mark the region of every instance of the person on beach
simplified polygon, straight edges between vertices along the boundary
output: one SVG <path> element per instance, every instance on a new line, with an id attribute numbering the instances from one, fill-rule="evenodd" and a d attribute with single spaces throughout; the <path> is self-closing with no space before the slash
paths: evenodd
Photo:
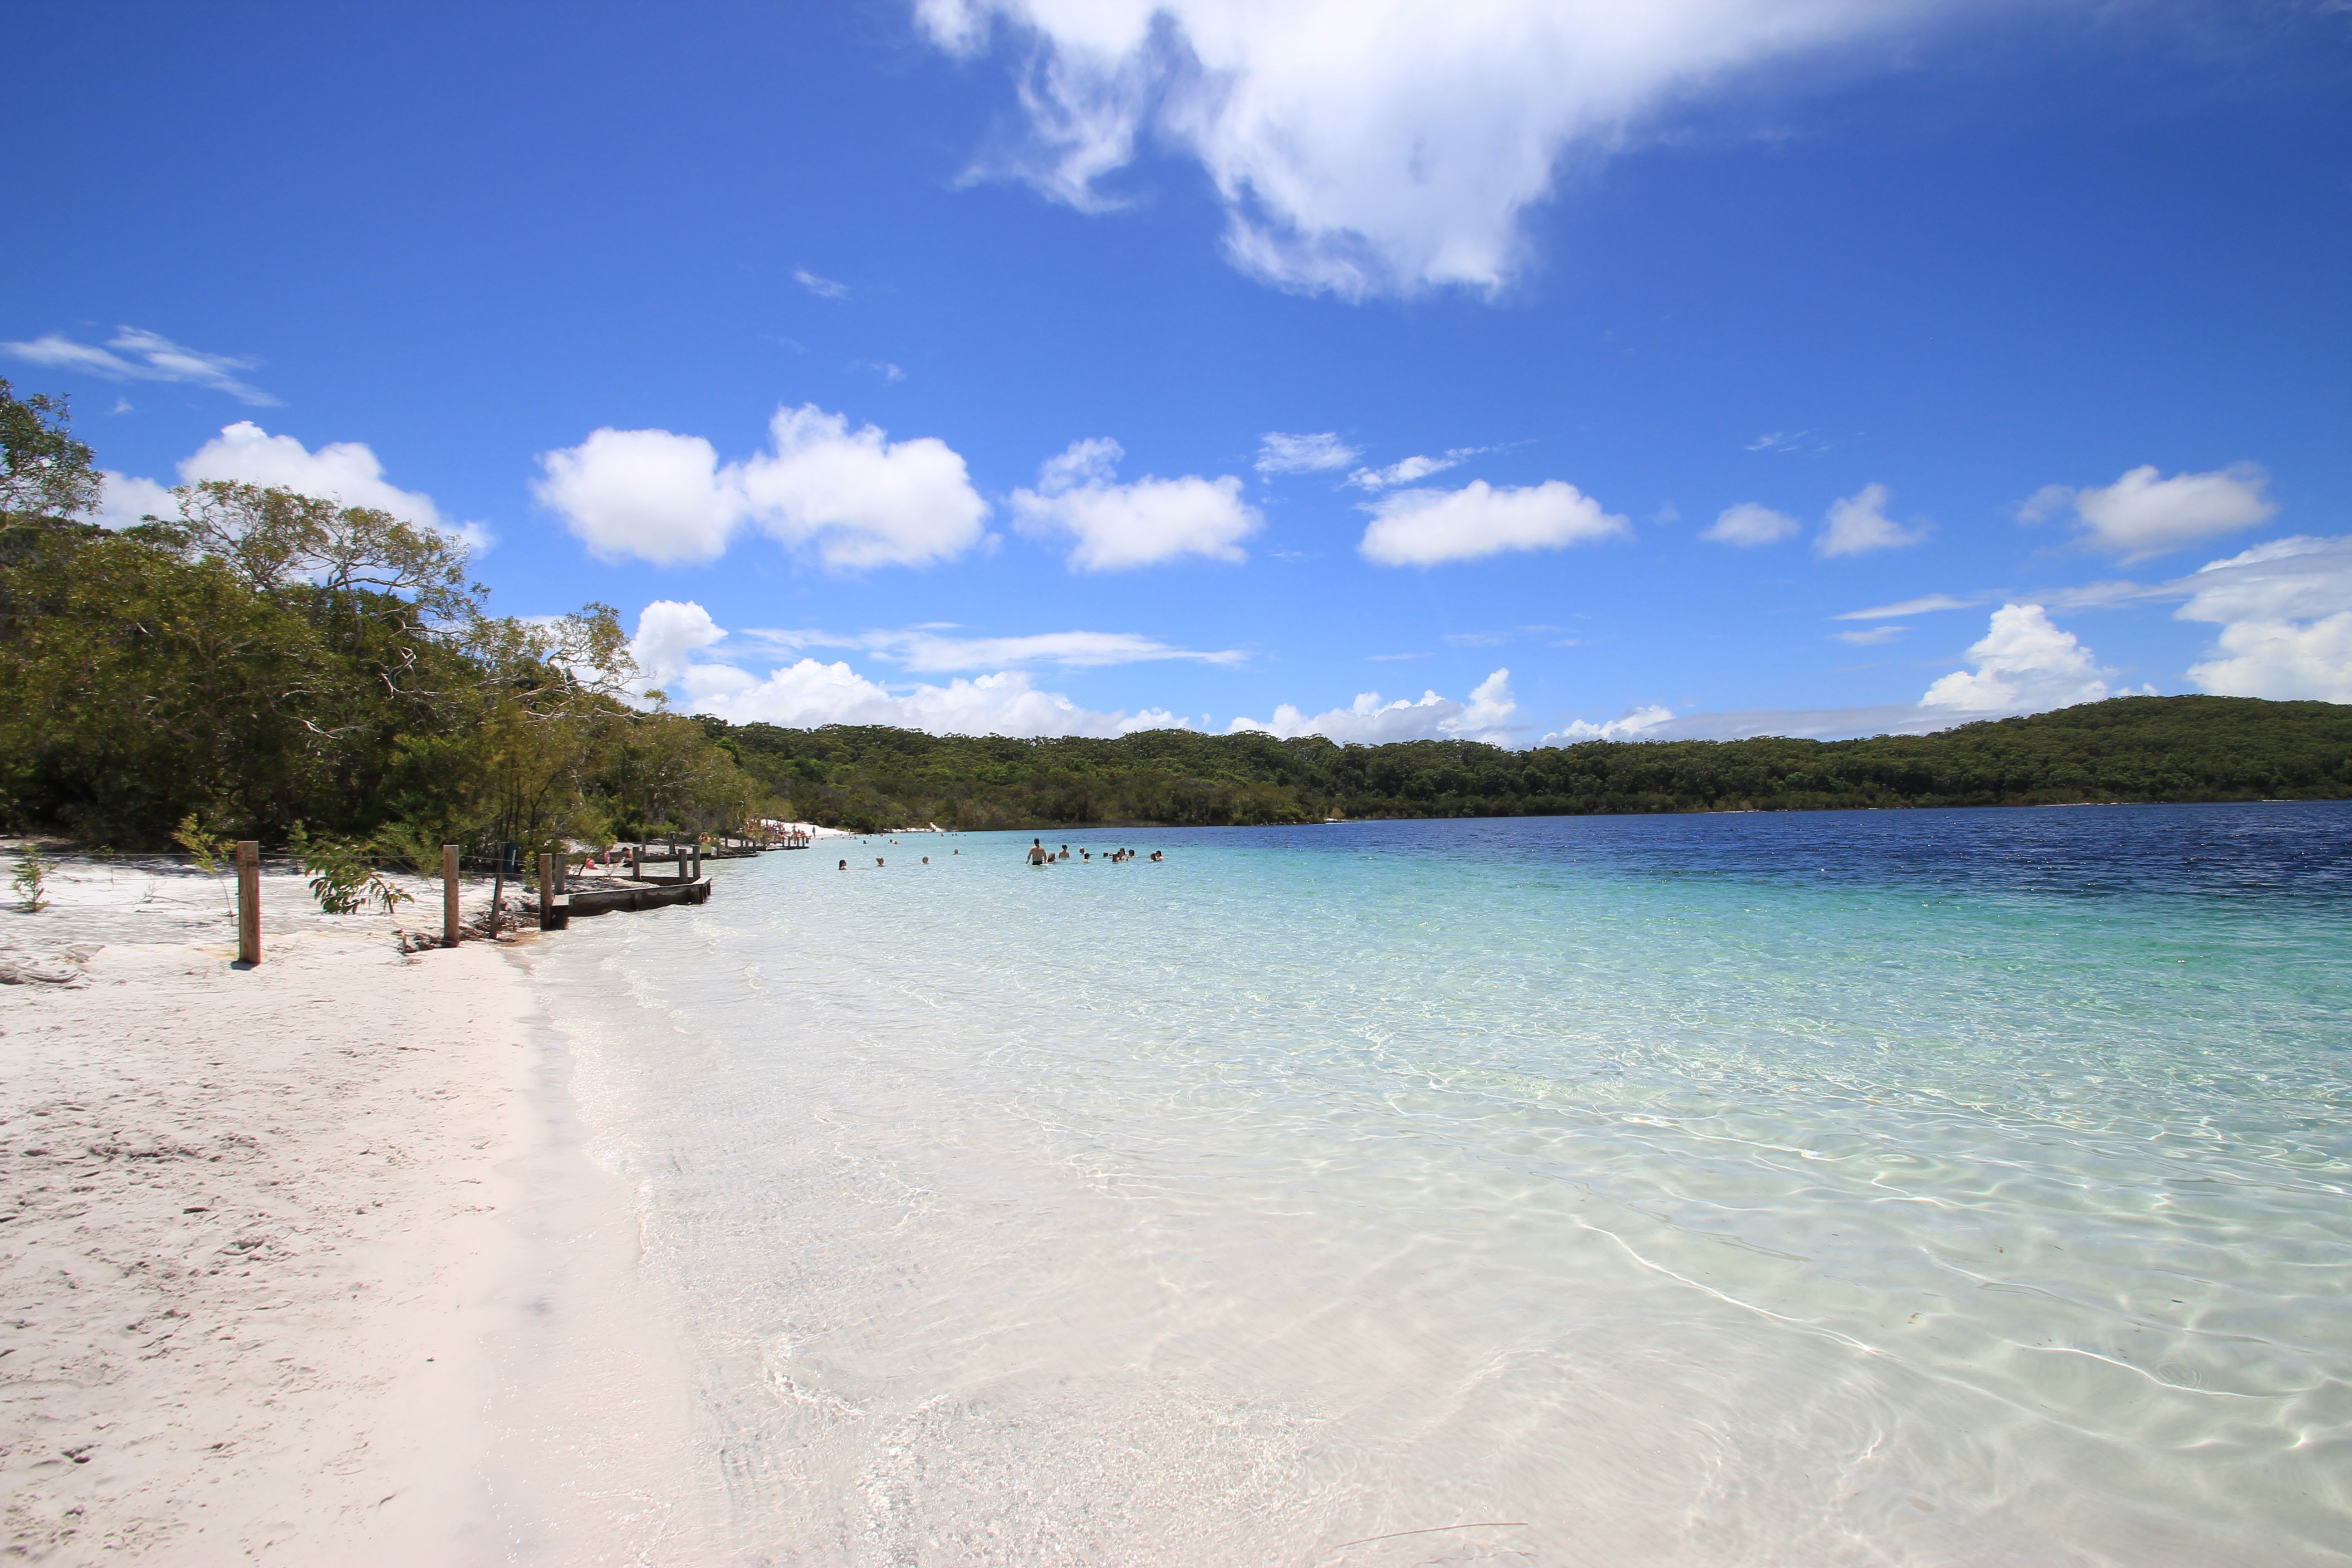
<path id="1" fill-rule="evenodd" d="M 1034 867 L 1041 867 L 1048 863 L 1050 857 L 1042 847 L 1041 840 L 1033 837 L 1033 846 L 1027 856 L 1027 862 Z"/>

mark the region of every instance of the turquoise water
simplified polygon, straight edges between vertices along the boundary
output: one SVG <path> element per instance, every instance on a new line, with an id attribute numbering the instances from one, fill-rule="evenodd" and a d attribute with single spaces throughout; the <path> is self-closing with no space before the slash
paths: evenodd
<path id="1" fill-rule="evenodd" d="M 1165 848 L 1167 863 L 1022 865 L 1025 836 L 918 836 L 721 864 L 707 907 L 586 922 L 541 951 L 594 1152 L 637 1193 L 649 1275 L 678 1312 L 710 1550 L 743 1563 L 2323 1563 L 2352 1562 L 2352 808 L 2269 805 L 1422 823 L 1053 835 L 1078 848 Z"/>

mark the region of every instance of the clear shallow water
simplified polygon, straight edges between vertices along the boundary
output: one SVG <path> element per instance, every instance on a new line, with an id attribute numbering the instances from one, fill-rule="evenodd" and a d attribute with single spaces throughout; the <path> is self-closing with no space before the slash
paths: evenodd
<path id="1" fill-rule="evenodd" d="M 1164 847 L 1168 864 L 1022 866 L 1025 836 L 921 837 L 720 864 L 709 906 L 582 923 L 541 961 L 595 1150 L 639 1194 L 649 1271 L 679 1309 L 713 1554 L 768 1563 L 2322 1563 L 2352 1559 L 2352 808 L 2305 805 L 1352 825 L 1299 829 L 1070 833 L 1075 848 Z"/>

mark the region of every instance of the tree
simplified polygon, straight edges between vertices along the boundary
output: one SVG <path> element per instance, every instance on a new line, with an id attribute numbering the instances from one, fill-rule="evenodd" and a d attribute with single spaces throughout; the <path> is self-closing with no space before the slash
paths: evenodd
<path id="1" fill-rule="evenodd" d="M 91 448 L 70 436 L 67 400 L 40 393 L 18 399 L 5 379 L 0 379 L 0 526 L 28 518 L 74 519 L 94 510 L 100 500 L 103 479 L 94 468 Z"/>

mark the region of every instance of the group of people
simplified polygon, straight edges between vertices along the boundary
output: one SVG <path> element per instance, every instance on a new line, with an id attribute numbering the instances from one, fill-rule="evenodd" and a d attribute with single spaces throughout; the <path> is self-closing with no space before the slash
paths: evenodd
<path id="1" fill-rule="evenodd" d="M 1068 861 L 1071 858 L 1070 847 L 1066 844 L 1061 846 L 1058 853 L 1045 850 L 1038 838 L 1033 838 L 1033 845 L 1026 857 L 1028 864 L 1034 867 L 1041 867 L 1059 861 Z M 1122 847 L 1103 858 L 1107 863 L 1116 864 L 1139 858 L 1138 852 Z M 1164 853 L 1154 849 L 1148 858 L 1150 862 L 1164 861 Z M 1094 858 L 1089 850 L 1081 847 L 1078 858 L 1083 861 L 1090 862 Z"/>

